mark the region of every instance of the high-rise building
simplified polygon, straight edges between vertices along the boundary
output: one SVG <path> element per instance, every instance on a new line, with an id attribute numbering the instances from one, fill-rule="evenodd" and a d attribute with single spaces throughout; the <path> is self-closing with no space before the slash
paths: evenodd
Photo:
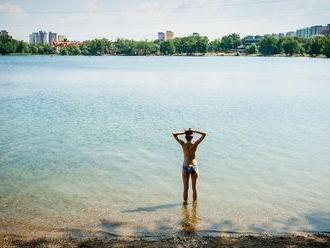
<path id="1" fill-rule="evenodd" d="M 158 40 L 163 41 L 165 40 L 165 33 L 163 32 L 158 32 Z"/>
<path id="2" fill-rule="evenodd" d="M 325 36 L 329 35 L 329 25 L 327 26 L 322 26 L 320 33 L 320 35 L 325 35 Z"/>
<path id="3" fill-rule="evenodd" d="M 58 40 L 57 33 L 49 32 L 49 45 L 52 46 L 53 46 L 54 42 L 57 42 Z"/>
<path id="4" fill-rule="evenodd" d="M 279 32 L 278 37 L 281 38 L 285 37 L 285 34 L 284 33 L 280 33 Z"/>
<path id="5" fill-rule="evenodd" d="M 322 35 L 326 35 L 329 24 L 328 26 L 316 25 L 314 26 L 308 27 L 300 29 L 299 28 L 296 32 L 296 36 L 300 38 L 309 38 L 313 36 Z"/>
<path id="6" fill-rule="evenodd" d="M 323 27 L 321 26 L 323 25 L 314 25 L 316 26 L 312 26 L 311 29 L 311 36 L 320 35 Z"/>
<path id="7" fill-rule="evenodd" d="M 38 34 L 39 33 L 35 32 L 29 35 L 29 42 L 31 45 L 35 45 L 38 44 Z"/>
<path id="8" fill-rule="evenodd" d="M 286 33 L 286 37 L 295 37 L 296 36 L 296 32 L 292 31 L 290 31 Z"/>
<path id="9" fill-rule="evenodd" d="M 66 36 L 62 35 L 58 35 L 58 42 L 62 42 L 66 40 Z"/>
<path id="10" fill-rule="evenodd" d="M 8 31 L 4 30 L 1 30 L 0 32 L 0 36 L 9 36 Z"/>
<path id="11" fill-rule="evenodd" d="M 45 31 L 40 31 L 38 32 L 37 43 L 40 44 L 48 44 L 48 39 L 47 32 Z"/>
<path id="12" fill-rule="evenodd" d="M 170 40 L 174 38 L 174 33 L 171 31 L 166 31 L 166 40 Z"/>
<path id="13" fill-rule="evenodd" d="M 321 34 L 328 36 L 330 36 L 330 24 L 329 24 L 325 26 L 323 26 L 323 31 L 322 29 Z"/>
<path id="14" fill-rule="evenodd" d="M 29 35 L 29 43 L 33 45 L 40 44 L 48 44 L 48 36 L 46 31 L 38 31 L 40 32 L 35 32 Z"/>
<path id="15" fill-rule="evenodd" d="M 307 28 L 298 29 L 296 32 L 296 36 L 300 38 L 310 38 L 311 36 L 311 31 L 312 31 L 311 27 L 305 27 Z"/>

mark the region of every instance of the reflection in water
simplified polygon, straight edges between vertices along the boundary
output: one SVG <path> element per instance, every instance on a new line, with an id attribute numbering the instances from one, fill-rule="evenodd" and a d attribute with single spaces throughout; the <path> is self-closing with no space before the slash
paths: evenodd
<path id="1" fill-rule="evenodd" d="M 198 224 L 197 204 L 197 203 L 193 203 L 192 208 L 190 211 L 187 204 L 183 204 L 182 207 L 182 231 L 187 234 L 191 234 L 196 232 Z"/>

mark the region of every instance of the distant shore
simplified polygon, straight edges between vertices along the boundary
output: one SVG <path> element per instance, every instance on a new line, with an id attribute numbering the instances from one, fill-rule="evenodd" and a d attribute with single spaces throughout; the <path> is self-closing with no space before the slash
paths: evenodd
<path id="1" fill-rule="evenodd" d="M 279 236 L 262 234 L 258 235 L 223 235 L 218 237 L 191 235 L 179 236 L 181 235 L 161 239 L 123 238 L 116 237 L 78 238 L 67 237 L 65 238 L 57 238 L 51 239 L 42 237 L 33 239 L 27 237 L 11 235 L 6 235 L 2 234 L 0 237 L 0 246 L 3 247 L 81 247 L 147 247 L 151 248 L 156 247 L 258 247 L 268 247 L 272 248 L 283 247 L 317 247 L 321 248 L 326 247 L 330 247 L 330 236 L 325 234 L 304 236 L 290 235 Z"/>
<path id="2" fill-rule="evenodd" d="M 322 58 L 326 59 L 327 57 L 325 55 L 311 56 L 306 54 L 304 55 L 294 55 L 290 56 L 283 54 L 279 54 L 266 56 L 261 54 L 256 54 L 234 53 L 208 53 L 202 54 L 198 53 L 192 54 L 184 54 L 162 55 L 114 55 L 110 54 L 96 55 L 72 55 L 50 54 L 29 54 L 11 53 L 13 54 L 3 55 L 0 54 L 0 56 L 6 57 L 17 56 L 39 56 L 70 57 L 75 57 L 79 56 L 84 57 L 96 57 L 100 56 L 119 57 L 273 57 L 294 58 Z"/>

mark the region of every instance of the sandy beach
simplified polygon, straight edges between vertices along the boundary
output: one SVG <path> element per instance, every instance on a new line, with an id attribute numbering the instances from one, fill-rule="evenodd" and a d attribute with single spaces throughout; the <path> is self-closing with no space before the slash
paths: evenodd
<path id="1" fill-rule="evenodd" d="M 273 247 L 271 248 L 280 247 L 330 247 L 330 236 L 325 234 L 301 236 L 295 235 L 273 236 L 275 235 L 221 235 L 220 237 L 202 236 L 194 235 L 176 236 L 155 240 L 151 239 L 131 238 L 117 238 L 102 236 L 103 237 L 75 238 L 70 237 L 66 238 L 45 238 L 41 237 L 32 239 L 28 237 L 4 234 L 0 235 L 0 246 L 3 247 Z"/>

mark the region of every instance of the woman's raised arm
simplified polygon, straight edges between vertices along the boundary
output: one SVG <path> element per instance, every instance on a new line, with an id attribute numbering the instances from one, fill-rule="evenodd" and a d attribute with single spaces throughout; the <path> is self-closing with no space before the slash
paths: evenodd
<path id="1" fill-rule="evenodd" d="M 200 134 L 202 136 L 194 143 L 197 145 L 201 143 L 204 139 L 207 133 L 202 131 L 197 131 L 195 130 L 192 132 Z"/>
<path id="2" fill-rule="evenodd" d="M 176 140 L 176 141 L 182 145 L 185 143 L 177 137 L 180 135 L 182 135 L 186 133 L 184 132 L 176 132 L 172 133 L 172 134 Z"/>

